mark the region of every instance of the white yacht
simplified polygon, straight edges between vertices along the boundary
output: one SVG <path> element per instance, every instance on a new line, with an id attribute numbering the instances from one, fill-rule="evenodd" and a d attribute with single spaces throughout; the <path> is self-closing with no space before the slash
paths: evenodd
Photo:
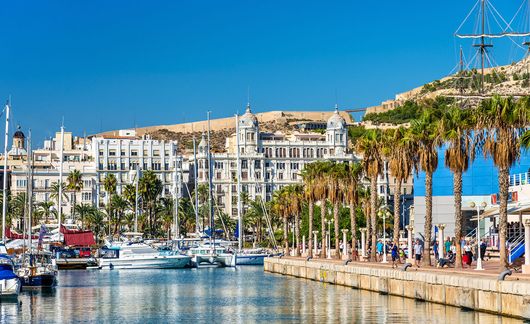
<path id="1" fill-rule="evenodd" d="M 264 259 L 273 255 L 262 249 L 250 249 L 248 250 L 241 250 L 235 254 L 236 260 L 236 265 L 264 265 Z"/>
<path id="2" fill-rule="evenodd" d="M 0 246 L 0 299 L 14 299 L 18 298 L 18 294 L 20 293 L 21 283 L 19 279 L 15 273 L 15 267 L 13 262 L 11 258 L 7 255 L 7 251 L 4 245 L 2 243 Z"/>
<path id="3" fill-rule="evenodd" d="M 118 248 L 114 248 L 103 250 L 103 254 L 98 261 L 98 265 L 100 269 L 156 269 L 183 268 L 189 265 L 191 258 L 190 256 L 178 254 L 162 254 L 148 245 L 140 243 L 139 244 L 123 245 Z"/>
<path id="4" fill-rule="evenodd" d="M 231 266 L 235 266 L 235 260 L 234 255 L 228 252 L 224 247 L 217 244 L 203 244 L 189 249 L 188 254 L 191 258 L 191 265 L 194 267 L 215 266 L 220 267 Z"/>

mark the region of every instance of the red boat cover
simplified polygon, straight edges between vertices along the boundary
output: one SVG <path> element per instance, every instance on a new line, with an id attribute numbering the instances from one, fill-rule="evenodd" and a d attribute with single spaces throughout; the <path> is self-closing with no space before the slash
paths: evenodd
<path id="1" fill-rule="evenodd" d="M 93 233 L 90 231 L 83 231 L 85 232 L 81 232 L 73 234 L 64 234 L 64 239 L 65 245 L 70 246 L 91 246 L 96 244 Z"/>
<path id="2" fill-rule="evenodd" d="M 90 246 L 96 244 L 93 233 L 92 231 L 70 230 L 65 227 L 61 225 L 61 234 L 63 232 L 65 245 L 70 246 Z"/>
<path id="3" fill-rule="evenodd" d="M 27 235 L 23 235 L 11 230 L 10 227 L 7 227 L 5 231 L 5 236 L 9 239 L 23 239 L 28 237 Z M 36 236 L 32 236 L 32 239 L 38 239 L 38 236 L 34 235 Z"/>

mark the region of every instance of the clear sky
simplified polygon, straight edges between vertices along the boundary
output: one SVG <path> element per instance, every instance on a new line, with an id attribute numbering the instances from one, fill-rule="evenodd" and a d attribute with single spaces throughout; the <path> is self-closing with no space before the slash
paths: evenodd
<path id="1" fill-rule="evenodd" d="M 24 129 L 31 128 L 38 143 L 57 129 L 64 115 L 66 129 L 78 134 L 139 126 L 177 123 L 205 118 L 208 109 L 214 118 L 228 116 L 244 109 L 249 86 L 254 111 L 307 109 L 312 110 L 332 109 L 336 100 L 343 109 L 374 105 L 399 93 L 448 74 L 457 62 L 457 49 L 462 44 L 468 56 L 473 54 L 469 43 L 457 41 L 453 34 L 474 4 L 476 0 L 336 1 L 285 0 L 203 1 L 66 0 L 44 1 L 2 1 L 0 8 L 0 98 L 12 96 L 14 124 L 19 122 Z M 494 56 L 500 65 L 521 58 L 524 52 L 504 42 L 504 47 L 495 48 Z M 495 1 L 496 8 L 509 20 L 517 10 L 520 1 Z"/>

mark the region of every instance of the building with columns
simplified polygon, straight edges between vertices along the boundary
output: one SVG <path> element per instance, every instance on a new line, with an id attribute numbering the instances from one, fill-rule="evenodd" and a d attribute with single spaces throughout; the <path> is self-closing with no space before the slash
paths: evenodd
<path id="1" fill-rule="evenodd" d="M 287 185 L 301 183 L 302 179 L 300 173 L 306 164 L 320 160 L 324 160 L 348 163 L 356 159 L 352 153 L 348 152 L 348 130 L 345 120 L 339 115 L 338 108 L 328 120 L 324 134 L 307 132 L 294 132 L 290 134 L 285 134 L 280 132 L 270 133 L 260 131 L 258 120 L 248 105 L 244 114 L 239 117 L 239 134 L 233 134 L 227 138 L 224 153 L 212 153 L 212 171 L 214 199 L 215 204 L 230 216 L 237 216 L 237 188 L 236 184 L 237 164 L 237 150 L 239 154 L 241 169 L 241 191 L 247 193 L 251 200 L 259 196 L 265 201 L 270 201 L 274 191 Z M 207 141 L 204 133 L 198 146 L 197 163 L 198 184 L 208 184 L 208 168 Z M 239 136 L 239 146 L 236 137 Z"/>

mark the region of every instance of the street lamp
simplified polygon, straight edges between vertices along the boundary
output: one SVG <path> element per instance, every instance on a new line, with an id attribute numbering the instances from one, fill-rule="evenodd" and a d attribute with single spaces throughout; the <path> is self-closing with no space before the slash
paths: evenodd
<path id="1" fill-rule="evenodd" d="M 327 253 L 327 258 L 330 259 L 331 259 L 331 226 L 332 220 L 330 219 L 327 220 L 328 228 L 328 236 Z"/>
<path id="2" fill-rule="evenodd" d="M 292 255 L 295 255 L 295 227 L 294 223 L 291 224 L 292 236 L 293 241 L 292 246 Z"/>
<path id="3" fill-rule="evenodd" d="M 474 202 L 471 202 L 470 205 L 471 208 L 476 208 L 477 214 L 477 225 L 476 232 L 477 252 L 477 263 L 475 271 L 476 270 L 485 270 L 482 266 L 481 253 L 480 244 L 481 246 L 480 237 L 480 226 L 479 228 L 480 222 L 480 207 L 484 208 L 488 205 L 487 204 L 486 202 L 482 202 L 480 205 Z"/>
<path id="4" fill-rule="evenodd" d="M 386 242 L 386 219 L 387 215 L 389 218 L 391 215 L 389 211 L 387 210 L 388 211 L 379 210 L 378 215 L 383 217 L 383 261 L 382 259 L 381 263 L 388 263 L 387 259 Z"/>

